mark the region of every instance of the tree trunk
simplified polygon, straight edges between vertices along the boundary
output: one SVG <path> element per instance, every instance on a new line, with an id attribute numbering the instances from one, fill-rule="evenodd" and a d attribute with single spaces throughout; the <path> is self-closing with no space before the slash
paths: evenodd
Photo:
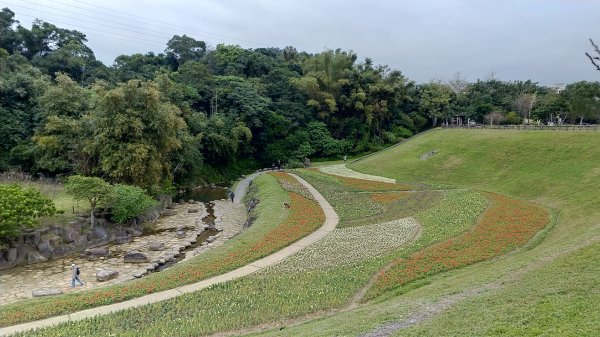
<path id="1" fill-rule="evenodd" d="M 584 118 L 582 115 L 580 119 L 579 125 L 582 125 L 583 124 L 583 120 Z"/>
<path id="2" fill-rule="evenodd" d="M 95 214 L 96 204 L 95 202 L 91 202 L 91 208 L 92 208 L 90 217 L 91 225 L 91 229 L 93 229 L 95 225 Z"/>
<path id="3" fill-rule="evenodd" d="M 437 123 L 437 119 L 439 119 L 437 117 L 433 117 L 433 127 L 436 127 Z"/>

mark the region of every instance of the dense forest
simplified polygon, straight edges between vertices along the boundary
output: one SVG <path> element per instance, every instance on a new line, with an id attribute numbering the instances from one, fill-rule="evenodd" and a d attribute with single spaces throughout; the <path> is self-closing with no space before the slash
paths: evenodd
<path id="1" fill-rule="evenodd" d="M 418 84 L 385 65 L 376 65 L 369 57 L 360 62 L 355 52 L 336 49 L 314 54 L 298 51 L 294 47 L 245 49 L 234 45 L 219 44 L 214 48 L 189 36 L 172 36 L 163 52 L 118 56 L 109 67 L 98 61 L 89 47 L 84 33 L 61 28 L 37 19 L 29 29 L 19 24 L 11 10 L 5 7 L 0 14 L 0 171 L 15 170 L 51 176 L 76 174 L 101 177 L 113 183 L 134 184 L 154 193 L 173 187 L 186 188 L 209 182 L 224 182 L 246 170 L 276 164 L 298 166 L 304 158 L 338 158 L 374 151 L 438 124 L 472 121 L 480 123 L 594 123 L 599 117 L 600 82 L 577 82 L 560 89 L 545 87 L 531 81 L 502 82 L 492 76 L 469 83 L 457 75 L 452 80 Z"/>

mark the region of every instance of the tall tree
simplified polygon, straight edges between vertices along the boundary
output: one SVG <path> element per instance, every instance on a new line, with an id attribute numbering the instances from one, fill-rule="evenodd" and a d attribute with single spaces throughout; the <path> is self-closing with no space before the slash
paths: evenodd
<path id="1" fill-rule="evenodd" d="M 439 118 L 444 118 L 448 117 L 449 108 L 452 96 L 452 91 L 448 86 L 441 83 L 433 82 L 422 86 L 420 94 L 419 109 L 422 112 L 428 117 L 432 119 L 432 126 L 435 127 Z"/>
<path id="2" fill-rule="evenodd" d="M 580 82 L 572 83 L 565 88 L 564 92 L 571 115 L 574 118 L 579 118 L 579 124 L 583 124 L 584 119 L 593 120 L 597 120 L 600 116 L 600 82 L 590 82 L 582 81 Z"/>
<path id="3" fill-rule="evenodd" d="M 166 57 L 172 65 L 174 70 L 183 64 L 188 61 L 199 61 L 205 56 L 207 46 L 205 42 L 197 40 L 184 34 L 183 36 L 175 35 L 167 42 L 167 48 L 165 49 Z"/>
<path id="4" fill-rule="evenodd" d="M 111 181 L 136 185 L 157 192 L 164 186 L 170 184 L 172 177 L 170 157 L 173 152 L 181 147 L 181 141 L 176 137 L 179 130 L 185 128 L 185 122 L 180 116 L 180 110 L 171 103 L 164 101 L 157 84 L 151 81 L 132 80 L 111 90 L 98 89 L 99 100 L 93 114 L 97 129 L 94 140 L 93 146 L 100 159 L 100 174 L 110 177 Z"/>

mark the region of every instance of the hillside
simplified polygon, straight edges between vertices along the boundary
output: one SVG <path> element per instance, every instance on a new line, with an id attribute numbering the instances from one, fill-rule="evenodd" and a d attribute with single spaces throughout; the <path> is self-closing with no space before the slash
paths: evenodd
<path id="1" fill-rule="evenodd" d="M 554 210 L 557 217 L 556 225 L 533 241 L 540 243 L 532 248 L 519 250 L 502 257 L 438 276 L 427 285 L 411 292 L 369 305 L 350 313 L 303 325 L 287 331 L 288 336 L 301 331 L 305 335 L 354 333 L 358 330 L 369 331 L 383 323 L 404 318 L 420 321 L 429 314 L 433 317 L 399 333 L 405 335 L 591 335 L 600 328 L 600 320 L 596 313 L 600 303 L 599 257 L 597 253 L 600 239 L 600 165 L 597 160 L 600 156 L 600 133 L 563 132 L 520 132 L 481 130 L 439 130 L 417 137 L 402 145 L 347 166 L 360 172 L 408 181 L 451 184 L 497 192 L 532 201 Z M 426 160 L 419 160 L 420 155 L 433 150 L 439 153 Z M 424 303 L 431 305 L 429 310 L 422 309 Z"/>

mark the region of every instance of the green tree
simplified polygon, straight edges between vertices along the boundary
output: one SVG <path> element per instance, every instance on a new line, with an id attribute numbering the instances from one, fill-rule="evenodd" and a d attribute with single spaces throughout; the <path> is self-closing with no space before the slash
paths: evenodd
<path id="1" fill-rule="evenodd" d="M 419 103 L 419 110 L 432 120 L 433 127 L 435 127 L 439 118 L 447 118 L 450 106 L 452 95 L 452 90 L 447 86 L 440 83 L 433 82 L 422 86 Z"/>
<path id="2" fill-rule="evenodd" d="M 85 200 L 89 202 L 91 207 L 90 218 L 91 227 L 93 228 L 95 224 L 95 213 L 97 206 L 110 204 L 110 203 L 114 198 L 114 189 L 112 185 L 100 178 L 96 177 L 87 177 L 79 175 L 74 175 L 67 178 L 65 185 L 66 192 L 78 200 Z"/>
<path id="3" fill-rule="evenodd" d="M 206 43 L 203 41 L 199 41 L 184 34 L 183 36 L 175 35 L 167 42 L 167 49 L 165 50 L 167 59 L 170 59 L 174 69 L 176 69 L 187 61 L 198 61 L 202 59 L 206 52 Z"/>
<path id="4" fill-rule="evenodd" d="M 132 218 L 143 213 L 152 207 L 156 205 L 156 201 L 146 194 L 144 190 L 136 186 L 120 184 L 114 185 L 114 200 L 111 207 L 112 219 L 118 223 L 123 223 Z"/>
<path id="5" fill-rule="evenodd" d="M 579 124 L 583 124 L 584 119 L 593 120 L 597 120 L 600 116 L 600 82 L 591 82 L 582 81 L 574 83 L 568 85 L 563 92 L 566 98 L 568 107 L 572 118 L 579 118 Z"/>
<path id="6" fill-rule="evenodd" d="M 181 112 L 176 106 L 164 100 L 157 84 L 152 81 L 145 82 L 137 80 L 132 80 L 111 90 L 98 89 L 99 100 L 93 112 L 93 118 L 96 130 L 93 144 L 93 148 L 99 159 L 99 173 L 109 178 L 114 182 L 132 184 L 156 192 L 172 182 L 172 167 L 170 159 L 172 153 L 181 147 L 181 142 L 177 135 L 180 130 L 185 129 L 186 125 L 184 121 L 180 116 Z"/>
<path id="7" fill-rule="evenodd" d="M 36 225 L 40 216 L 53 215 L 57 212 L 52 200 L 44 196 L 38 191 L 32 188 L 26 188 L 16 184 L 8 185 L 0 184 L 0 239 L 4 239 L 12 237 L 20 233 L 23 228 L 30 228 Z"/>

